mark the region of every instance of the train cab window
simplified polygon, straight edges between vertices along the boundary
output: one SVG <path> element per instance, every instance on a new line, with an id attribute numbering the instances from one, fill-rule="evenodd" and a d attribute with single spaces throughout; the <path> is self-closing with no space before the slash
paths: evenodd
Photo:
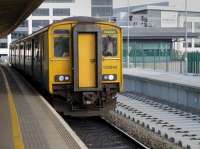
<path id="1" fill-rule="evenodd" d="M 103 43 L 103 47 L 102 45 L 103 50 L 102 53 L 103 51 L 103 56 L 107 57 L 108 56 L 117 56 L 117 39 L 118 38 L 114 37 L 106 36 L 108 37 L 103 37 L 102 41 Z"/>
<path id="2" fill-rule="evenodd" d="M 61 36 L 57 36 L 59 37 L 54 37 L 54 53 L 55 57 L 65 57 L 69 56 L 69 37 Z"/>

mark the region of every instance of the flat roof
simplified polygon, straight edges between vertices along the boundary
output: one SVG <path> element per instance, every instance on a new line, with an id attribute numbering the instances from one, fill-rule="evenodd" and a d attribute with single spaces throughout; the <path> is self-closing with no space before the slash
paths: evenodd
<path id="1" fill-rule="evenodd" d="M 185 36 L 185 29 L 183 28 L 140 28 L 134 27 L 130 28 L 129 27 L 129 31 L 130 39 L 165 39 L 180 38 L 184 38 Z M 188 37 L 191 38 L 196 38 L 200 37 L 200 32 L 198 33 L 196 33 L 188 32 Z M 126 27 L 127 28 L 123 28 L 123 36 L 126 38 L 128 35 L 128 28 Z"/>
<path id="2" fill-rule="evenodd" d="M 166 6 L 157 6 L 147 5 L 145 6 L 137 7 L 131 10 L 132 14 L 133 13 L 146 10 L 162 10 L 160 11 L 164 10 L 162 11 L 168 11 L 181 12 L 185 12 L 185 10 L 183 9 L 178 9 L 174 7 Z M 199 11 L 195 10 L 196 11 L 188 10 L 188 12 L 193 12 L 200 13 L 200 9 Z"/>

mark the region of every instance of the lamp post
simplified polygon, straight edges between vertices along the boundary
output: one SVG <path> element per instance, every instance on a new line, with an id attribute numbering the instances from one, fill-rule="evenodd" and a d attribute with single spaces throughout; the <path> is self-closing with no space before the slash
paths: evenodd
<path id="1" fill-rule="evenodd" d="M 187 68 L 188 70 L 187 66 L 188 68 L 188 60 L 187 55 L 188 57 L 187 51 L 188 53 L 187 49 L 188 51 L 188 23 L 187 25 L 188 19 L 187 21 L 188 17 L 187 19 L 188 15 L 188 11 L 187 0 L 185 0 L 185 73 L 187 73 Z"/>
<path id="2" fill-rule="evenodd" d="M 130 51 L 130 29 L 129 31 L 130 20 L 129 19 L 130 9 L 129 4 L 130 6 L 130 0 L 127 1 L 128 5 L 128 15 L 127 13 L 128 21 L 127 19 L 128 26 L 127 33 L 128 31 L 127 38 L 127 67 L 130 68 L 130 59 L 129 55 Z"/>

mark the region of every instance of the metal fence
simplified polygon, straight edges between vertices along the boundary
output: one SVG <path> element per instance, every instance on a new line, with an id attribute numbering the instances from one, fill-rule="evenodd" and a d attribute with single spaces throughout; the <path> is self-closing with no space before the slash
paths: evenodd
<path id="1" fill-rule="evenodd" d="M 151 69 L 157 71 L 161 71 L 177 73 L 186 73 L 199 74 L 200 72 L 200 52 L 197 51 L 193 52 L 188 52 L 187 55 L 187 60 L 185 57 L 186 53 L 182 53 L 179 51 L 173 51 L 160 49 L 154 50 L 143 50 L 139 49 L 141 50 L 133 50 L 133 51 L 129 53 L 129 63 L 128 65 L 127 58 L 128 60 L 127 54 L 128 53 L 124 52 L 124 58 L 123 56 L 124 63 L 124 67 L 135 68 Z"/>
<path id="2" fill-rule="evenodd" d="M 187 66 L 188 70 L 187 69 L 188 73 L 199 74 L 200 74 L 200 52 L 196 51 L 197 52 L 190 52 L 187 54 L 188 60 Z"/>

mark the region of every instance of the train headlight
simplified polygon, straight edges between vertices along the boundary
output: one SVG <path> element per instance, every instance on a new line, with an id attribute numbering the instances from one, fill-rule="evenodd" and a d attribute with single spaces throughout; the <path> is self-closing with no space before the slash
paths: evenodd
<path id="1" fill-rule="evenodd" d="M 112 81 L 114 80 L 114 75 L 109 75 L 108 78 L 111 82 Z"/>
<path id="2" fill-rule="evenodd" d="M 103 80 L 108 80 L 108 75 L 104 75 L 103 78 Z"/>
<path id="3" fill-rule="evenodd" d="M 105 74 L 107 75 L 103 75 L 103 81 L 116 81 L 117 79 L 117 75 L 115 74 Z"/>
<path id="4" fill-rule="evenodd" d="M 64 76 L 59 76 L 58 80 L 61 82 L 64 81 Z"/>
<path id="5" fill-rule="evenodd" d="M 55 77 L 55 81 L 58 82 L 65 82 L 70 80 L 70 76 L 66 75 L 56 75 Z"/>
<path id="6" fill-rule="evenodd" d="M 65 81 L 68 81 L 69 80 L 69 76 L 65 76 Z"/>

